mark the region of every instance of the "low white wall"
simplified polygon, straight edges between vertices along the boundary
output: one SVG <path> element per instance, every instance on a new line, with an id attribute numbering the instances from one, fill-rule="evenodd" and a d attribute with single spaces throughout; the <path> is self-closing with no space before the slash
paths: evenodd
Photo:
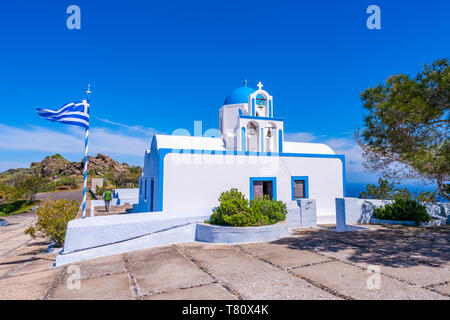
<path id="1" fill-rule="evenodd" d="M 126 189 L 114 189 L 113 197 L 117 200 L 117 204 L 120 205 L 127 204 L 125 203 L 132 204 L 138 204 L 139 202 L 139 188 L 130 188 Z"/>
<path id="2" fill-rule="evenodd" d="M 318 219 L 317 214 L 316 203 L 316 199 L 300 199 L 302 200 L 292 201 L 287 204 L 287 211 L 286 220 L 288 224 L 289 229 L 298 228 L 306 228 L 317 227 Z M 335 221 L 333 216 L 333 223 Z"/>
<path id="3" fill-rule="evenodd" d="M 341 228 L 345 228 L 346 225 L 361 224 L 368 224 L 372 218 L 375 207 L 376 208 L 392 202 L 392 200 L 361 199 L 355 198 L 336 198 L 336 221 L 337 229 Z M 450 203 L 424 203 L 423 204 L 426 208 L 428 213 L 435 219 L 446 220 L 447 223 L 450 223 Z"/>
<path id="4" fill-rule="evenodd" d="M 113 197 L 121 199 L 122 198 L 133 198 L 137 199 L 139 195 L 139 188 L 128 188 L 124 189 L 114 189 L 113 193 Z"/>
<path id="5" fill-rule="evenodd" d="M 289 235 L 288 226 L 287 222 L 283 221 L 273 225 L 257 227 L 233 227 L 221 226 L 206 224 L 196 224 L 196 232 L 195 239 L 196 241 L 212 243 L 243 243 L 252 242 L 271 241 L 280 239 Z"/>
<path id="6" fill-rule="evenodd" d="M 195 240 L 195 232 L 196 224 L 189 224 L 161 232 L 154 233 L 140 237 L 120 242 L 66 254 L 65 252 L 61 253 L 56 257 L 55 266 L 57 266 L 107 256 L 123 253 L 131 251 L 144 249 L 176 243 L 190 242 Z"/>
<path id="7" fill-rule="evenodd" d="M 169 228 L 173 228 L 189 224 L 190 223 L 203 222 L 210 217 L 202 213 L 192 216 L 187 216 L 174 213 L 151 212 L 151 213 L 130 214 L 106 216 L 91 217 L 84 219 L 78 219 L 70 221 L 67 228 L 64 249 L 64 254 L 80 250 L 85 250 L 87 249 L 123 241 L 150 234 L 154 232 L 160 232 Z"/>

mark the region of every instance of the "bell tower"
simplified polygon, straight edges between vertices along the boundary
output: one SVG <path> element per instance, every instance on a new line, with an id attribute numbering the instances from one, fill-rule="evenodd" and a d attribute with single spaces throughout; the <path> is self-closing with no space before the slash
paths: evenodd
<path id="1" fill-rule="evenodd" d="M 244 86 L 234 90 L 226 98 L 224 104 L 220 110 L 219 119 L 219 128 L 227 150 L 264 153 L 275 153 L 282 152 L 283 137 L 283 120 L 274 118 L 273 105 L 273 98 L 267 91 L 263 90 L 263 86 L 262 82 L 257 83 L 258 90 L 247 87 L 247 82 L 245 81 Z"/>
<path id="2" fill-rule="evenodd" d="M 248 109 L 240 114 L 240 124 L 241 128 L 240 135 L 240 150 L 248 152 L 271 153 L 275 153 L 282 152 L 283 137 L 283 119 L 274 118 L 273 105 L 273 97 L 265 90 L 263 90 L 263 85 L 261 81 L 257 85 L 258 89 L 248 95 Z"/>

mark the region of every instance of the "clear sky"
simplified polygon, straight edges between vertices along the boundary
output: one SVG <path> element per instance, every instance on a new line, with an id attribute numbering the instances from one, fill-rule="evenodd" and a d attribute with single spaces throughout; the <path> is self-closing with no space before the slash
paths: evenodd
<path id="1" fill-rule="evenodd" d="M 361 153 L 352 138 L 353 131 L 363 124 L 363 110 L 359 95 L 364 89 L 382 82 L 390 75 L 403 72 L 414 75 L 427 63 L 450 55 L 450 0 L 414 1 L 410 0 L 298 1 L 214 1 L 138 1 L 29 0 L 25 1 L 2 1 L 0 13 L 1 64 L 0 75 L 0 170 L 28 166 L 31 161 L 40 161 L 44 156 L 58 152 L 71 161 L 80 161 L 83 155 L 83 129 L 42 120 L 37 116 L 34 107 L 57 108 L 70 101 L 83 99 L 87 84 L 91 83 L 91 135 L 90 154 L 105 153 L 120 161 L 142 165 L 144 150 L 149 147 L 151 136 L 156 132 L 169 134 L 180 127 L 192 131 L 194 120 L 203 120 L 203 129 L 218 128 L 218 112 L 227 94 L 248 79 L 248 86 L 255 88 L 258 81 L 262 81 L 266 90 L 274 97 L 274 115 L 285 119 L 286 139 L 298 141 L 324 142 L 347 156 L 348 182 L 374 181 L 376 175 L 365 172 L 361 167 Z M 81 30 L 69 30 L 66 26 L 67 6 L 77 4 L 81 10 Z M 367 7 L 374 4 L 381 8 L 381 30 L 370 30 L 366 27 Z"/>

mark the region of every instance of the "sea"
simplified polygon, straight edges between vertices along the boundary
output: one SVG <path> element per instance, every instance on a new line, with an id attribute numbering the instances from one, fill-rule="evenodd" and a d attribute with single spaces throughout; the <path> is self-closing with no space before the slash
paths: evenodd
<path id="1" fill-rule="evenodd" d="M 351 183 L 349 181 L 346 185 L 346 196 L 349 197 L 354 197 L 358 198 L 361 192 L 366 190 L 366 186 L 370 183 Z M 422 191 L 428 191 L 433 192 L 437 189 L 437 185 L 414 185 L 402 184 L 404 185 L 399 185 L 395 187 L 401 189 L 407 188 L 409 191 L 413 192 L 418 193 Z M 439 196 L 438 200 L 442 202 L 447 202 L 449 201 Z M 376 183 L 371 183 L 372 184 L 379 185 Z"/>

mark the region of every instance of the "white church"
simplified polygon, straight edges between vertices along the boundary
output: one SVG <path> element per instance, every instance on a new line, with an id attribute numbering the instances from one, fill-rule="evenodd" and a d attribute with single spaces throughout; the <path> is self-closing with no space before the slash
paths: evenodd
<path id="1" fill-rule="evenodd" d="M 337 154 L 326 144 L 291 142 L 285 140 L 284 120 L 276 117 L 273 97 L 265 90 L 260 82 L 255 90 L 245 85 L 232 91 L 225 99 L 224 103 L 219 110 L 219 130 L 208 130 L 202 135 L 154 135 L 150 149 L 146 151 L 142 176 L 139 181 L 139 203 L 135 205 L 134 211 L 143 212 L 175 212 L 181 215 L 203 212 L 209 214 L 219 203 L 218 198 L 222 192 L 235 187 L 251 200 L 259 196 L 268 195 L 274 199 L 284 201 L 289 207 L 296 205 L 296 199 L 316 199 L 317 223 L 336 223 L 336 210 L 335 199 L 345 197 L 345 157 Z M 303 119 L 298 119 L 299 126 L 293 129 L 300 132 Z"/>

